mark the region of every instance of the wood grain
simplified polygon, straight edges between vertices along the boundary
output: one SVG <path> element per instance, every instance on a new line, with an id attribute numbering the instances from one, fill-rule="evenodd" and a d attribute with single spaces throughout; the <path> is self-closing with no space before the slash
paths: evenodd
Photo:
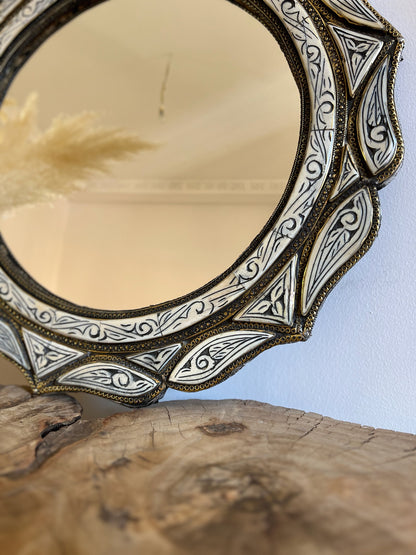
<path id="1" fill-rule="evenodd" d="M 32 397 L 19 387 L 0 388 L 0 543 L 3 553 L 28 555 L 142 553 L 165 555 L 223 554 L 296 555 L 414 555 L 416 551 L 416 436 L 364 427 L 294 410 L 248 401 L 194 401 L 165 403 L 91 422 L 80 420 L 81 408 L 71 397 L 62 395 Z"/>

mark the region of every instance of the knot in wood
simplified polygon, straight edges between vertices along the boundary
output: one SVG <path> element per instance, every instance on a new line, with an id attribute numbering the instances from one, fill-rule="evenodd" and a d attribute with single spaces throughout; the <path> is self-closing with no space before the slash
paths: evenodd
<path id="1" fill-rule="evenodd" d="M 229 423 L 223 423 L 209 424 L 202 426 L 197 427 L 200 431 L 206 435 L 211 436 L 223 436 L 232 434 L 236 433 L 240 433 L 247 429 L 247 428 L 244 424 L 235 422 Z"/>

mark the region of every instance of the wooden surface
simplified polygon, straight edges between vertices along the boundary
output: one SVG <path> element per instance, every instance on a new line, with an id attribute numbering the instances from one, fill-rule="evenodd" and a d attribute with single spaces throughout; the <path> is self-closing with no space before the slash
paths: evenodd
<path id="1" fill-rule="evenodd" d="M 246 401 L 194 401 L 165 403 L 92 422 L 80 421 L 81 407 L 71 397 L 62 395 L 33 397 L 20 388 L 10 386 L 0 389 L 0 552 L 8 555 L 149 554 L 168 555 L 240 554 L 273 555 L 416 555 L 416 436 L 362 427 L 303 412 Z"/>

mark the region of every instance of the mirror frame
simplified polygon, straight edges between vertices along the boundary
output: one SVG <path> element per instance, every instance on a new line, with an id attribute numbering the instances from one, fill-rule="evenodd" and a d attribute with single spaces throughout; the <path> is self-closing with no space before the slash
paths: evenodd
<path id="1" fill-rule="evenodd" d="M 67 391 L 92 393 L 131 406 L 144 406 L 160 399 L 168 387 L 183 391 L 198 391 L 222 382 L 260 352 L 275 345 L 305 341 L 310 336 L 319 308 L 334 285 L 369 249 L 377 235 L 380 223 L 378 191 L 398 169 L 403 159 L 403 143 L 394 102 L 394 84 L 404 42 L 399 33 L 364 0 L 231 0 L 260 21 L 276 39 L 286 57 L 301 95 L 301 128 L 297 154 L 286 190 L 272 217 L 238 260 L 219 277 L 184 297 L 139 310 L 106 311 L 77 306 L 48 292 L 20 267 L 0 235 L 0 352 L 20 368 L 35 394 Z M 0 7 L 0 100 L 4 97 L 17 71 L 49 36 L 81 13 L 104 0 L 2 0 Z"/>

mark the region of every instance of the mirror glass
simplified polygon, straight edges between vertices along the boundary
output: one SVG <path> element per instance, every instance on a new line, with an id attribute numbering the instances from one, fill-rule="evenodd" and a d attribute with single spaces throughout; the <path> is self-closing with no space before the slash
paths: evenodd
<path id="1" fill-rule="evenodd" d="M 52 292 L 78 304 L 107 309 L 128 309 L 162 302 L 191 292 L 226 270 L 249 245 L 273 213 L 285 189 L 296 153 L 300 123 L 300 96 L 287 63 L 274 38 L 254 17 L 224 0 L 172 0 L 161 5 L 150 0 L 112 0 L 87 11 L 50 38 L 23 67 L 8 93 L 21 104 L 32 90 L 38 92 L 39 126 L 44 131 L 58 114 L 78 114 L 84 111 L 97 112 L 101 123 L 133 131 L 156 147 L 113 165 L 109 174 L 94 176 L 83 191 L 49 204 L 19 208 L 1 220 L 2 232 L 15 257 L 30 274 Z"/>

